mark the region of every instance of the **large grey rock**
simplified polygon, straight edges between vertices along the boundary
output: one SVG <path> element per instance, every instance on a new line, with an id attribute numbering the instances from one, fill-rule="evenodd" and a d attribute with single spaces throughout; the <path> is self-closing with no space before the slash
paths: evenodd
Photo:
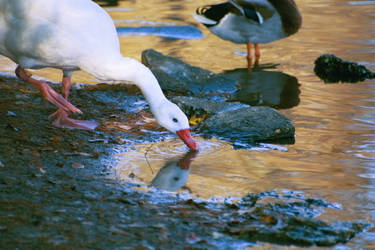
<path id="1" fill-rule="evenodd" d="M 237 144 L 240 143 L 251 144 L 258 141 L 267 141 L 287 138 L 294 139 L 295 128 L 290 120 L 272 108 L 268 107 L 252 107 L 244 104 L 220 102 L 192 97 L 173 97 L 172 101 L 179 105 L 188 116 L 201 116 L 205 114 L 212 115 L 198 126 L 199 132 L 208 137 L 213 136 L 227 140 Z"/>
<path id="2" fill-rule="evenodd" d="M 149 67 L 158 80 L 160 85 L 163 90 L 168 91 L 177 92 L 184 95 L 199 95 L 203 94 L 206 95 L 212 93 L 218 94 L 221 92 L 229 90 L 234 91 L 237 82 L 222 75 L 217 75 L 210 71 L 197 67 L 192 66 L 174 57 L 166 56 L 152 49 L 147 49 L 142 52 L 142 63 Z"/>
<path id="3" fill-rule="evenodd" d="M 293 138 L 295 130 L 291 121 L 281 114 L 276 111 L 275 109 L 267 107 L 246 107 L 231 111 L 221 112 L 205 120 L 200 127 L 200 131 L 206 134 L 210 134 L 220 138 L 228 139 L 234 142 L 239 142 L 250 143 L 258 141 L 265 141 L 286 138 Z"/>

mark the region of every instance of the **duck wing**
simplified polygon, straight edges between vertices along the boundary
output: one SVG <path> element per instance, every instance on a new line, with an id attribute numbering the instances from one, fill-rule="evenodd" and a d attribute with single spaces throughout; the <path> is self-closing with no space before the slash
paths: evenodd
<path id="1" fill-rule="evenodd" d="M 217 24 L 227 15 L 231 13 L 239 16 L 243 15 L 243 11 L 231 2 L 226 2 L 218 4 L 208 5 L 207 5 L 200 7 L 196 9 L 196 15 L 194 15 L 195 18 L 202 23 L 209 27 L 209 26 L 213 26 Z"/>
<path id="2" fill-rule="evenodd" d="M 275 14 L 275 10 L 271 4 L 266 1 L 262 2 L 257 1 L 241 0 L 230 0 L 229 2 L 239 10 L 242 14 L 246 18 L 259 23 L 260 24 L 261 24 L 266 20 L 270 18 Z"/>

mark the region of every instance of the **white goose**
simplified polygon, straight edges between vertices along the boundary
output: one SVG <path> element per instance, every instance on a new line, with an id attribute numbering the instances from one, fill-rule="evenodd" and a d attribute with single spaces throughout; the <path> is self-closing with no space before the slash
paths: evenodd
<path id="1" fill-rule="evenodd" d="M 39 89 L 43 97 L 59 108 L 52 116 L 58 116 L 53 125 L 60 127 L 86 129 L 95 129 L 97 124 L 93 122 L 74 120 L 68 117 L 69 113 L 82 112 L 67 101 L 71 84 L 70 79 L 74 71 L 82 69 L 102 81 L 124 82 L 131 81 L 139 87 L 149 104 L 152 112 L 160 125 L 173 133 L 177 133 L 189 148 L 197 150 L 198 146 L 191 136 L 187 117 L 177 106 L 165 97 L 156 79 L 150 70 L 138 61 L 130 58 L 126 58 L 121 55 L 118 37 L 112 20 L 104 10 L 90 0 L 0 0 L 0 53 L 17 63 L 16 75 L 23 80 L 32 84 Z M 46 67 L 51 67 L 63 70 L 62 89 L 62 96 L 54 91 L 46 82 L 37 80 L 28 75 L 24 69 L 39 69 Z"/>

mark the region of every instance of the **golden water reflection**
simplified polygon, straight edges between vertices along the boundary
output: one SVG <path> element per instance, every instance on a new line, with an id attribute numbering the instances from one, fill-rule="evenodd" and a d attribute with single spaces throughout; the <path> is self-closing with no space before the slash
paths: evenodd
<path id="1" fill-rule="evenodd" d="M 187 190 L 196 197 L 208 198 L 212 196 L 240 196 L 247 192 L 256 188 L 258 181 L 270 174 L 270 169 L 265 168 L 253 162 L 250 154 L 244 153 L 240 150 L 234 151 L 230 144 L 216 139 L 207 140 L 199 137 L 197 142 L 200 144 L 200 152 L 196 155 L 190 165 L 189 171 L 181 173 L 186 181 L 179 191 L 183 192 Z M 170 140 L 156 143 L 151 146 L 140 146 L 137 150 L 118 154 L 119 162 L 116 168 L 116 175 L 121 177 L 132 178 L 133 180 L 143 184 L 150 185 L 159 174 L 165 167 L 170 170 L 174 170 L 179 173 L 180 171 L 177 167 L 173 168 L 172 166 L 177 163 L 186 158 L 186 147 L 177 139 Z M 160 187 L 163 189 L 171 189 Z"/>

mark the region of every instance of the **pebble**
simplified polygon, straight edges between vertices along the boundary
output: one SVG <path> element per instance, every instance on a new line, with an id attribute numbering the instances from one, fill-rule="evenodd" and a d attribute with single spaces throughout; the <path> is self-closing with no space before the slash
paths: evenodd
<path id="1" fill-rule="evenodd" d="M 16 117 L 16 114 L 14 112 L 10 111 L 9 112 L 8 110 L 7 115 L 10 116 Z"/>
<path id="2" fill-rule="evenodd" d="M 39 153 L 35 151 L 31 151 L 30 153 L 30 157 L 31 156 L 35 158 L 40 158 L 40 154 Z"/>
<path id="3" fill-rule="evenodd" d="M 84 168 L 84 165 L 80 163 L 73 163 L 72 165 L 72 169 L 73 168 L 81 169 Z"/>

